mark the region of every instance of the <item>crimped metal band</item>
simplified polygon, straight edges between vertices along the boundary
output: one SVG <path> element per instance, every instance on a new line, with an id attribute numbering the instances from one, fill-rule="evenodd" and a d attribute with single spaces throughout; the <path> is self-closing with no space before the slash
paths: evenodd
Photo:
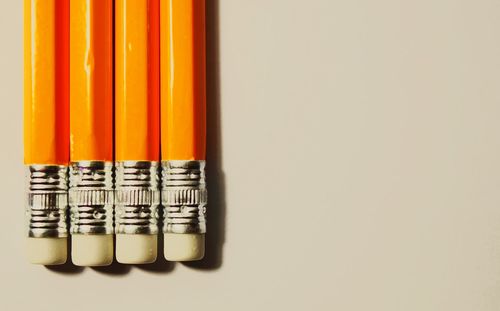
<path id="1" fill-rule="evenodd" d="M 70 163 L 69 179 L 70 231 L 73 234 L 113 234 L 113 207 L 114 203 L 113 180 L 113 163 L 100 161 L 82 161 Z"/>
<path id="2" fill-rule="evenodd" d="M 115 233 L 120 234 L 158 234 L 158 210 L 160 202 L 160 187 L 159 162 L 141 161 L 125 161 L 116 163 L 115 218 Z"/>
<path id="3" fill-rule="evenodd" d="M 205 175 L 205 161 L 166 161 L 162 163 L 162 175 L 163 179 L 162 192 L 162 203 L 164 207 L 164 224 L 163 231 L 166 233 L 206 233 L 206 215 L 207 195 Z"/>
<path id="4" fill-rule="evenodd" d="M 49 165 L 32 165 L 26 167 L 26 201 L 25 206 L 27 225 L 27 235 L 30 237 L 67 237 L 66 213 L 68 200 L 67 190 L 68 190 L 67 166 Z"/>

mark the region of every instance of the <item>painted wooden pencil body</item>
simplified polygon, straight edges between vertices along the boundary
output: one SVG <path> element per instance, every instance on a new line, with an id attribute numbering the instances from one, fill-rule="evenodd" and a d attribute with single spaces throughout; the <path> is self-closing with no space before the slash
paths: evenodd
<path id="1" fill-rule="evenodd" d="M 165 208 L 164 232 L 165 242 L 165 256 L 168 260 L 181 261 L 198 260 L 204 256 L 205 217 L 207 198 L 205 182 L 205 151 L 206 131 L 205 62 L 205 0 L 163 0 L 161 4 L 161 110 L 162 158 L 163 173 L 162 201 Z"/>
<path id="2" fill-rule="evenodd" d="M 114 202 L 113 181 L 113 38 L 113 0 L 71 0 L 70 15 L 70 157 L 70 179 L 69 200 L 71 211 L 72 261 L 77 265 L 88 266 L 99 266 L 111 264 L 113 257 L 113 206 Z"/>
<path id="3" fill-rule="evenodd" d="M 52 265 L 65 263 L 67 256 L 67 228 L 65 220 L 67 207 L 67 169 L 69 158 L 69 0 L 24 0 L 25 42 L 24 40 L 25 58 L 24 119 L 24 161 L 27 168 L 27 204 L 26 209 L 28 229 L 27 249 L 29 261 L 36 264 Z"/>
<path id="4" fill-rule="evenodd" d="M 160 195 L 159 169 L 160 147 L 159 58 L 159 0 L 115 0 L 115 61 L 116 67 L 115 84 L 116 92 L 115 115 L 116 205 L 115 233 L 117 234 L 116 253 L 117 260 L 122 263 L 140 264 L 154 262 L 157 256 L 157 237 L 158 231 L 157 218 Z"/>

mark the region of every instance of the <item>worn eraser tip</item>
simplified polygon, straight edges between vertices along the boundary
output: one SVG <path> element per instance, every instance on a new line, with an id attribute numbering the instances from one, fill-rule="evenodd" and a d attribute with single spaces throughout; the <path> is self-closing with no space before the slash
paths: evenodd
<path id="1" fill-rule="evenodd" d="M 116 234 L 116 258 L 119 263 L 128 264 L 146 264 L 155 262 L 157 257 L 157 235 L 139 234 Z"/>
<path id="2" fill-rule="evenodd" d="M 110 265 L 113 261 L 114 250 L 113 249 L 113 235 L 72 234 L 72 250 L 71 255 L 73 264 L 78 266 L 93 267 Z"/>
<path id="3" fill-rule="evenodd" d="M 26 248 L 28 261 L 33 264 L 46 265 L 59 265 L 64 264 L 67 260 L 67 249 L 68 249 L 66 237 L 60 238 L 32 238 L 30 237 L 26 239 Z"/>
<path id="4" fill-rule="evenodd" d="M 164 255 L 167 260 L 172 261 L 194 261 L 202 259 L 204 257 L 205 249 L 205 234 L 187 234 L 165 233 L 164 236 Z"/>

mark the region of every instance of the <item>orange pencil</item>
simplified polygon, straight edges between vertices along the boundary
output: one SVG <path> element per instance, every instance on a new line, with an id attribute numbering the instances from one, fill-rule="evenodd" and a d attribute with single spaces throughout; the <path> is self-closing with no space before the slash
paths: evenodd
<path id="1" fill-rule="evenodd" d="M 113 181 L 113 40 L 113 0 L 71 0 L 70 15 L 70 159 L 70 179 L 69 200 L 71 212 L 72 256 L 73 263 L 82 266 L 99 266 L 111 264 L 113 257 L 113 206 L 114 202 Z"/>
<path id="2" fill-rule="evenodd" d="M 159 0 L 116 0 L 115 5 L 115 83 L 116 93 L 115 116 L 116 203 L 115 222 L 116 244 L 116 257 L 118 262 L 132 264 L 141 264 L 155 262 L 157 255 L 157 236 L 158 232 L 157 217 L 160 195 L 159 171 L 160 149 L 159 56 Z"/>
<path id="3" fill-rule="evenodd" d="M 205 78 L 205 0 L 163 0 L 161 6 L 161 125 L 163 181 L 162 202 L 165 207 L 164 233 L 165 253 L 166 259 L 174 261 L 188 261 L 203 259 L 205 247 L 205 214 L 207 199 L 205 176 L 206 113 Z"/>
<path id="4" fill-rule="evenodd" d="M 69 158 L 69 27 L 69 0 L 24 0 L 24 48 L 25 52 L 24 121 L 24 162 L 27 167 L 27 201 L 26 210 L 28 225 L 27 253 L 29 261 L 36 264 L 52 265 L 65 263 L 67 258 L 67 227 L 65 222 L 67 206 L 67 173 Z"/>

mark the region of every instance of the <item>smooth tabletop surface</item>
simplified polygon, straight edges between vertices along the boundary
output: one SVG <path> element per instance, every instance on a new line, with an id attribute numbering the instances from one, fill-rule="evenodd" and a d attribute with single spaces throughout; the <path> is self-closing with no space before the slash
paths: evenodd
<path id="1" fill-rule="evenodd" d="M 260 310 L 483 311 L 500 309 L 500 2 L 491 0 L 350 1 L 326 0 L 208 0 L 208 174 L 209 190 L 207 259 L 194 264 L 172 264 L 162 260 L 148 266 L 127 266 L 116 264 L 108 268 L 84 269 L 70 265 L 48 268 L 27 264 L 24 253 L 24 170 L 22 162 L 23 40 L 22 1 L 0 1 L 0 109 L 2 221 L 0 227 L 0 310 L 201 310 Z"/>

